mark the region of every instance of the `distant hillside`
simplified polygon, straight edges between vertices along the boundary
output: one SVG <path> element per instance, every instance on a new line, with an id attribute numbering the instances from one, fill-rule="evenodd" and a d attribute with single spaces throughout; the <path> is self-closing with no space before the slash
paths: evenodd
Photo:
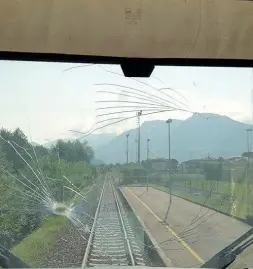
<path id="1" fill-rule="evenodd" d="M 84 139 L 88 141 L 89 145 L 95 150 L 101 146 L 103 146 L 109 143 L 116 135 L 114 134 L 107 133 L 103 133 L 101 134 L 92 134 L 84 138 Z"/>
<path id="2" fill-rule="evenodd" d="M 103 133 L 101 134 L 92 134 L 86 137 L 81 139 L 80 141 L 82 141 L 87 140 L 89 145 L 93 148 L 94 151 L 96 151 L 96 149 L 107 144 L 116 136 L 115 134 Z M 48 148 L 49 148 L 55 144 L 57 140 L 51 142 L 49 142 L 43 145 L 44 146 Z M 70 138 L 68 139 L 63 139 L 63 141 L 73 141 L 77 139 Z"/>
<path id="3" fill-rule="evenodd" d="M 171 154 L 173 158 L 183 161 L 195 158 L 203 158 L 209 155 L 215 157 L 225 157 L 240 156 L 242 152 L 246 151 L 246 130 L 250 125 L 232 120 L 231 118 L 214 114 L 197 114 L 183 121 L 177 120 L 173 120 L 171 124 Z M 141 126 L 141 159 L 146 159 L 147 155 L 147 144 L 146 140 L 150 137 L 150 158 L 163 157 L 168 157 L 168 125 L 162 120 L 144 122 Z M 126 134 L 129 133 L 129 161 L 136 161 L 136 129 L 132 129 L 114 138 L 107 144 L 101 147 L 95 152 L 96 158 L 100 159 L 108 163 L 122 163 L 126 161 Z"/>
<path id="4" fill-rule="evenodd" d="M 93 159 L 92 161 L 91 159 L 91 164 L 95 165 L 104 164 L 106 163 L 101 160 L 97 159 Z"/>
<path id="5" fill-rule="evenodd" d="M 30 143 L 33 147 L 38 146 L 39 146 L 41 145 L 35 142 L 30 142 Z"/>

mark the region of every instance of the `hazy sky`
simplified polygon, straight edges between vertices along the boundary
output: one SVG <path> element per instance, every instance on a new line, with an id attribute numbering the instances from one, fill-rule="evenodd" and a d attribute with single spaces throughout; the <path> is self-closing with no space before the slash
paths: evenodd
<path id="1" fill-rule="evenodd" d="M 95 110 L 101 106 L 120 105 L 125 104 L 126 97 L 97 92 L 101 90 L 112 91 L 120 93 L 123 88 L 112 86 L 94 85 L 100 83 L 118 84 L 136 88 L 154 95 L 169 98 L 148 86 L 124 77 L 110 73 L 95 65 L 63 71 L 67 68 L 79 65 L 73 64 L 15 62 L 0 61 L 0 79 L 1 83 L 0 92 L 0 126 L 11 129 L 19 127 L 29 136 L 29 130 L 33 141 L 45 144 L 47 139 L 51 140 L 70 137 L 75 134 L 67 130 L 73 129 L 83 131 L 89 130 L 97 120 L 96 115 L 107 110 Z M 151 78 L 140 80 L 157 88 L 170 87 L 178 91 L 185 99 L 172 91 L 165 92 L 172 96 L 172 101 L 176 98 L 179 102 L 187 104 L 191 111 L 223 114 L 240 121 L 252 122 L 251 93 L 253 86 L 252 69 L 226 68 L 161 67 L 156 67 Z M 153 119 L 162 119 L 173 118 L 184 119 L 190 117 L 190 113 L 176 111 L 142 117 L 141 121 Z M 125 130 L 136 126 L 136 119 L 122 122 L 100 130 L 99 132 L 112 132 L 119 133 Z M 107 70 L 122 74 L 120 66 L 103 66 Z M 99 100 L 112 100 L 122 103 L 95 103 Z M 116 116 L 134 116 L 136 112 L 119 114 Z M 141 109 L 143 105 L 139 104 Z"/>

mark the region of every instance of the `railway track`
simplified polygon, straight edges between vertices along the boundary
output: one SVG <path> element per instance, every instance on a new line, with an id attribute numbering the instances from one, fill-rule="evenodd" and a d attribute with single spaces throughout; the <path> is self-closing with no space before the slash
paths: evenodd
<path id="1" fill-rule="evenodd" d="M 142 252 L 137 243 L 133 231 L 129 222 L 123 206 L 119 198 L 115 188 L 110 178 L 110 174 L 107 174 L 99 200 L 93 224 L 86 249 L 82 265 L 82 267 L 89 266 L 107 266 L 105 265 L 126 266 L 145 265 Z"/>

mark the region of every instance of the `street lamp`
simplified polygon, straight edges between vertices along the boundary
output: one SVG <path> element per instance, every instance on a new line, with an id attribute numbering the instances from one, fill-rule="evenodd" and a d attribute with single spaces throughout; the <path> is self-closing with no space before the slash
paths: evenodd
<path id="1" fill-rule="evenodd" d="M 171 138 L 170 129 L 170 125 L 172 121 L 172 119 L 168 119 L 166 122 L 168 125 L 168 144 L 169 158 L 169 173 L 170 175 L 171 165 L 171 144 L 170 146 L 171 142 L 170 140 Z"/>
<path id="2" fill-rule="evenodd" d="M 128 142 L 129 134 L 130 133 L 126 134 L 126 156 L 127 162 L 128 164 L 128 160 L 129 148 L 129 143 Z"/>
<path id="3" fill-rule="evenodd" d="M 170 136 L 170 125 L 172 121 L 172 119 L 168 119 L 166 122 L 168 125 L 168 142 L 169 158 L 169 182 L 170 186 L 169 184 L 170 194 L 170 202 L 167 209 L 164 220 L 166 222 L 167 217 L 170 209 L 171 208 L 172 200 L 172 193 L 171 184 L 172 184 L 170 176 L 171 168 L 171 147 L 170 143 L 171 145 Z"/>
<path id="4" fill-rule="evenodd" d="M 147 139 L 147 154 L 146 169 L 146 191 L 148 191 L 148 168 L 149 162 L 148 164 L 149 158 L 149 145 L 150 139 Z"/>
<path id="5" fill-rule="evenodd" d="M 248 158 L 248 167 L 249 165 L 249 160 L 250 148 L 249 133 L 250 132 L 253 130 L 251 128 L 247 128 L 249 129 L 246 129 L 247 135 L 247 144 Z"/>
<path id="6" fill-rule="evenodd" d="M 142 110 L 138 112 L 137 113 L 138 128 L 138 153 L 137 160 L 138 158 L 137 162 L 140 163 L 140 117 L 142 114 Z"/>
<path id="7" fill-rule="evenodd" d="M 247 134 L 247 144 L 248 158 L 247 156 L 248 160 L 248 166 L 246 170 L 246 184 L 248 190 L 248 172 L 250 162 L 249 162 L 250 146 L 249 136 L 249 132 L 250 132 L 253 130 L 250 128 L 246 129 L 245 130 Z M 248 214 L 249 210 L 249 204 L 247 201 L 246 205 L 247 203 L 247 207 L 246 209 Z M 246 199 L 248 202 L 249 196 L 248 191 L 246 193 Z"/>
<path id="8" fill-rule="evenodd" d="M 147 139 L 147 162 L 149 159 L 149 145 L 150 139 Z"/>

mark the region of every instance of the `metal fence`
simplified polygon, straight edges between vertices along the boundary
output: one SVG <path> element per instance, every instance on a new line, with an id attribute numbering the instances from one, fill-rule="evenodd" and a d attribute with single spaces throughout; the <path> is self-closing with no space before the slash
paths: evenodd
<path id="1" fill-rule="evenodd" d="M 234 169 L 223 169 L 222 180 L 207 180 L 204 174 L 191 174 L 179 173 L 170 175 L 166 172 L 163 173 L 159 172 L 153 173 L 146 176 L 134 176 L 122 178 L 121 184 L 132 184 L 144 186 L 152 184 L 164 188 L 171 188 L 176 193 L 180 195 L 184 195 L 184 193 L 188 195 L 198 197 L 196 196 L 204 197 L 218 201 L 224 200 L 232 204 L 236 203 L 244 206 L 246 203 L 249 208 L 247 212 L 253 211 L 253 170 L 242 167 Z"/>

